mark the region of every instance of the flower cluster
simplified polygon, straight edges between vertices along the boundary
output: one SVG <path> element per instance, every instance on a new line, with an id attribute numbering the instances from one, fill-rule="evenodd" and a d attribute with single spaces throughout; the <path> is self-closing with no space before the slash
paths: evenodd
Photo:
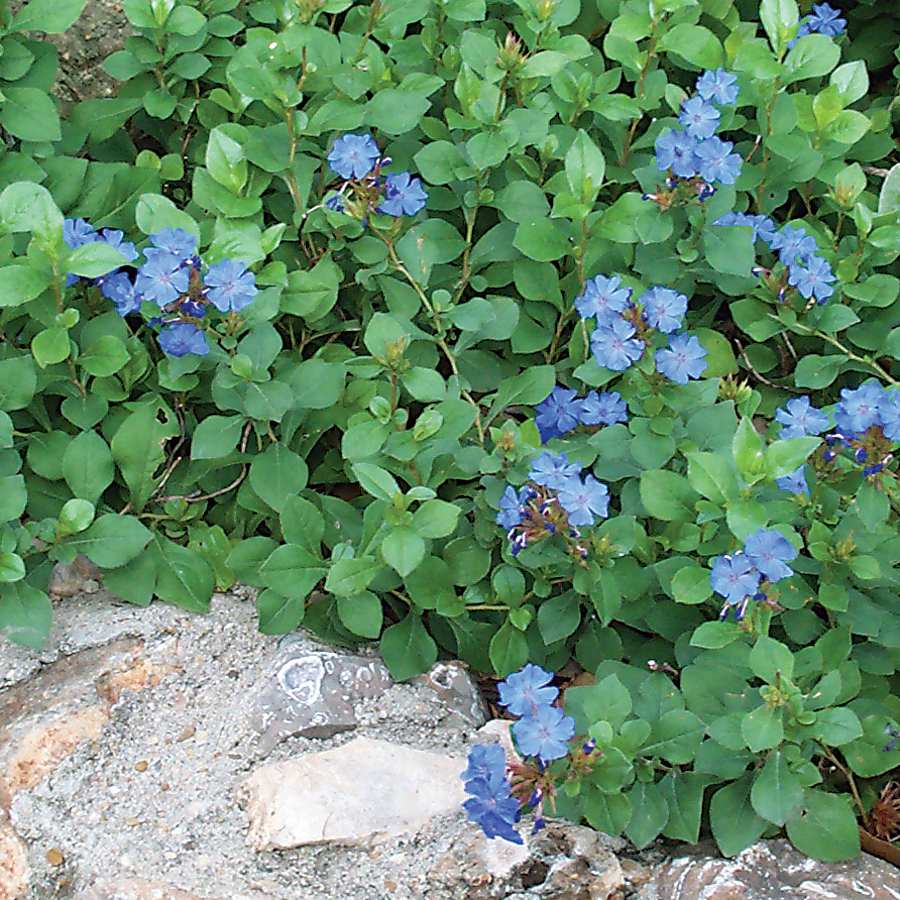
<path id="1" fill-rule="evenodd" d="M 835 431 L 823 435 L 823 447 L 816 457 L 818 468 L 823 469 L 832 463 L 843 449 L 849 450 L 853 461 L 862 466 L 861 474 L 867 478 L 876 478 L 893 457 L 895 442 L 900 441 L 900 392 L 895 388 L 886 391 L 878 382 L 871 380 L 855 389 L 845 388 L 841 390 L 841 398 L 834 408 L 834 424 L 826 413 L 811 406 L 808 396 L 789 400 L 785 408 L 776 410 L 775 419 L 783 426 L 779 436 L 783 439 L 808 435 L 818 435 L 833 427 Z M 805 464 L 791 474 L 777 479 L 778 486 L 793 493 L 809 495 Z"/>
<path id="2" fill-rule="evenodd" d="M 739 91 L 736 76 L 723 68 L 705 71 L 696 82 L 696 94 L 682 102 L 678 118 L 682 130 L 671 129 L 658 136 L 655 145 L 657 166 L 660 172 L 668 172 L 665 189 L 658 189 L 656 194 L 644 194 L 645 199 L 650 199 L 659 204 L 661 210 L 668 209 L 677 199 L 682 203 L 694 196 L 701 201 L 715 193 L 715 183 L 733 185 L 741 171 L 742 157 L 733 151 L 734 144 L 715 136 L 722 116 L 718 106 L 735 104 Z"/>
<path id="3" fill-rule="evenodd" d="M 530 482 L 517 491 L 514 486 L 508 484 L 499 501 L 496 520 L 507 533 L 514 556 L 539 539 L 558 534 L 562 536 L 574 558 L 581 560 L 587 558 L 587 548 L 579 542 L 581 536 L 579 528 L 593 526 L 598 518 L 606 518 L 608 514 L 609 494 L 607 486 L 588 473 L 582 480 L 580 463 L 570 462 L 565 452 L 555 456 L 546 451 L 534 461 L 528 475 Z"/>
<path id="4" fill-rule="evenodd" d="M 716 557 L 713 562 L 710 578 L 711 588 L 725 599 L 720 618 L 727 618 L 733 607 L 736 621 L 742 619 L 751 599 L 775 605 L 768 595 L 768 586 L 792 575 L 793 571 L 787 563 L 797 558 L 798 552 L 779 531 L 762 528 L 747 537 L 743 550 L 737 553 Z"/>
<path id="5" fill-rule="evenodd" d="M 785 226 L 779 230 L 772 220 L 763 215 L 750 215 L 738 212 L 729 212 L 712 223 L 718 226 L 731 226 L 740 225 L 752 227 L 752 241 L 762 240 L 777 255 L 778 261 L 784 268 L 778 270 L 761 267 L 753 268 L 753 273 L 762 276 L 766 285 L 780 301 L 784 301 L 790 288 L 795 289 L 811 306 L 813 302 L 823 305 L 834 293 L 833 283 L 836 278 L 828 262 L 818 254 L 818 246 L 814 238 L 801 227 Z"/>
<path id="6" fill-rule="evenodd" d="M 196 252 L 196 238 L 182 229 L 168 227 L 149 237 L 151 245 L 144 250 L 145 261 L 136 268 L 134 277 L 125 269 L 117 268 L 94 280 L 102 295 L 113 302 L 122 317 L 139 312 L 144 301 L 156 304 L 165 315 L 152 320 L 162 326 L 158 339 L 161 349 L 170 356 L 181 357 L 188 354 L 205 355 L 210 351 L 204 333 L 196 323 L 204 317 L 209 304 L 222 313 L 239 312 L 251 303 L 258 292 L 253 273 L 247 271 L 243 263 L 233 259 L 225 259 L 212 265 L 201 276 L 201 261 Z M 139 257 L 134 244 L 122 241 L 122 231 L 106 229 L 99 234 L 83 219 L 65 219 L 62 236 L 71 249 L 96 241 L 103 241 L 118 250 L 132 263 Z M 78 279 L 70 273 L 66 282 L 72 284 Z"/>
<path id="7" fill-rule="evenodd" d="M 651 344 L 651 333 L 655 331 L 668 337 L 669 347 L 655 350 L 654 358 L 657 371 L 674 382 L 684 385 L 692 378 L 699 378 L 707 368 L 706 351 L 695 336 L 679 332 L 689 303 L 686 296 L 672 289 L 658 286 L 650 288 L 633 302 L 631 288 L 621 287 L 620 276 L 607 277 L 600 275 L 587 282 L 584 293 L 575 299 L 575 307 L 582 319 L 594 319 L 596 326 L 591 335 L 591 350 L 599 366 L 618 372 L 624 371 L 642 358 L 646 347 Z"/>
<path id="8" fill-rule="evenodd" d="M 414 178 L 407 172 L 382 176 L 381 169 L 392 161 L 389 157 L 382 157 L 380 149 L 372 136 L 367 134 L 347 134 L 335 140 L 327 159 L 333 171 L 345 181 L 325 203 L 327 208 L 340 212 L 347 212 L 364 221 L 372 210 L 395 217 L 415 215 L 426 206 L 427 196 L 419 178 Z"/>
<path id="9" fill-rule="evenodd" d="M 497 744 L 475 746 L 469 752 L 468 765 L 462 776 L 469 799 L 463 804 L 469 820 L 480 825 L 488 838 L 500 837 L 520 845 L 524 842 L 513 826 L 519 819 L 523 808 L 533 809 L 536 813 L 533 834 L 543 826 L 543 804 L 545 799 L 553 806 L 556 774 L 549 769 L 550 763 L 569 757 L 569 771 L 579 774 L 587 773 L 595 747 L 591 740 L 573 751 L 568 742 L 575 736 L 575 722 L 555 704 L 559 691 L 551 682 L 553 674 L 534 664 L 528 664 L 521 670 L 508 676 L 499 686 L 499 702 L 513 715 L 519 717 L 511 728 L 516 747 L 524 761 L 507 766 L 505 751 Z"/>
<path id="10" fill-rule="evenodd" d="M 788 42 L 788 48 L 792 49 L 799 39 L 809 34 L 818 33 L 830 37 L 835 37 L 843 33 L 848 21 L 840 16 L 841 11 L 833 8 L 827 3 L 813 4 L 813 13 L 800 19 L 798 26 L 797 36 Z"/>
<path id="11" fill-rule="evenodd" d="M 628 417 L 626 404 L 618 392 L 602 392 L 590 391 L 583 397 L 579 397 L 574 389 L 567 389 L 556 384 L 548 397 L 535 406 L 535 423 L 540 434 L 542 445 L 554 437 L 561 436 L 572 431 L 579 425 L 591 427 L 626 422 Z"/>

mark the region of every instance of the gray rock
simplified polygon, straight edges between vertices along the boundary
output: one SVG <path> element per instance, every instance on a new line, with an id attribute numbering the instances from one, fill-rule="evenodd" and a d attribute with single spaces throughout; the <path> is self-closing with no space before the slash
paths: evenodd
<path id="1" fill-rule="evenodd" d="M 251 703 L 252 709 L 250 723 L 260 735 L 258 750 L 260 758 L 265 758 L 281 740 L 289 736 L 325 739 L 356 727 L 357 721 L 353 706 L 361 700 L 378 696 L 393 684 L 387 670 L 378 658 L 343 654 L 322 648 L 310 641 L 290 642 L 279 655 L 272 675 L 264 683 Z"/>
<path id="2" fill-rule="evenodd" d="M 487 708 L 476 685 L 470 676 L 467 667 L 460 661 L 437 662 L 426 674 L 417 677 L 414 681 L 428 686 L 436 693 L 445 707 L 465 725 L 476 727 L 483 725 L 487 717 Z"/>
<path id="3" fill-rule="evenodd" d="M 78 554 L 71 564 L 57 563 L 50 575 L 48 587 L 48 593 L 51 597 L 59 599 L 74 596 L 80 593 L 96 593 L 102 578 L 102 573 L 98 566 L 82 554 Z"/>
<path id="4" fill-rule="evenodd" d="M 460 775 L 465 766 L 465 760 L 359 736 L 342 747 L 259 768 L 241 786 L 238 799 L 250 818 L 249 843 L 257 850 L 282 849 L 330 841 L 354 843 L 382 836 L 413 832 L 434 817 L 448 812 L 459 812 L 465 797 Z"/>
<path id="5" fill-rule="evenodd" d="M 810 859 L 796 850 L 785 840 L 759 841 L 732 859 L 722 859 L 716 855 L 712 847 L 700 845 L 692 853 L 667 860 L 658 869 L 653 880 L 637 893 L 639 900 L 820 900 L 898 900 L 900 896 L 900 872 L 888 863 L 865 854 L 847 862 L 825 863 Z"/>
<path id="6" fill-rule="evenodd" d="M 203 900 L 199 896 L 193 893 L 184 891 L 171 885 L 142 878 L 128 878 L 109 881 L 100 882 L 82 891 L 76 895 L 75 900 Z"/>
<path id="7" fill-rule="evenodd" d="M 5 813 L 0 810 L 0 900 L 18 900 L 23 897 L 28 886 L 30 873 L 24 844 L 8 823 Z"/>

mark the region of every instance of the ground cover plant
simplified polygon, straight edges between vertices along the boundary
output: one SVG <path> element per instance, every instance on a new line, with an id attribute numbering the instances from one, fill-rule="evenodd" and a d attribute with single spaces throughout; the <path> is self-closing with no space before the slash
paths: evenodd
<path id="1" fill-rule="evenodd" d="M 370 0 L 125 0 L 133 34 L 105 66 L 121 84 L 116 98 L 84 100 L 62 119 L 54 102 L 55 49 L 33 34 L 63 32 L 79 15 L 83 0 L 29 0 L 15 15 L 0 5 L 0 626 L 14 640 L 40 647 L 52 623 L 47 581 L 53 563 L 87 553 L 117 595 L 140 605 L 157 596 L 198 612 L 237 579 L 256 588 L 260 630 L 280 634 L 302 625 L 341 645 L 375 639 L 395 678 L 412 677 L 446 653 L 502 677 L 524 766 L 507 777 L 487 750 L 467 769 L 468 812 L 492 834 L 511 839 L 522 805 L 554 810 L 644 846 L 659 835 L 690 842 L 708 831 L 727 855 L 781 829 L 806 854 L 840 860 L 859 851 L 858 822 L 889 838 L 898 832 L 881 789 L 900 761 L 897 655 L 900 637 L 897 447 L 900 442 L 900 170 L 895 139 L 898 33 L 889 6 L 695 0 Z M 548 680 L 574 656 L 595 682 L 566 690 L 563 713 Z"/>

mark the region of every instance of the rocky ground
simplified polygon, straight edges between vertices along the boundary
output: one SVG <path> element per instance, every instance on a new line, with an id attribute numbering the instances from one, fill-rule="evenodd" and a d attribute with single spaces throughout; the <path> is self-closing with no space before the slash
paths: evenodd
<path id="1" fill-rule="evenodd" d="M 393 684 L 374 652 L 351 653 L 318 645 L 300 633 L 279 639 L 257 633 L 251 594 L 240 591 L 214 597 L 210 613 L 200 617 L 157 602 L 144 609 L 119 603 L 83 571 L 55 584 L 59 598 L 51 640 L 40 654 L 0 640 L 0 900 L 327 900 L 350 897 L 377 900 L 538 900 L 719 900 L 827 897 L 899 900 L 900 873 L 868 855 L 848 864 L 824 865 L 805 859 L 780 841 L 760 842 L 735 860 L 718 860 L 711 848 L 653 847 L 638 855 L 623 842 L 557 821 L 522 848 L 497 840 L 489 841 L 464 817 L 459 776 L 471 743 L 504 738 L 504 722 L 485 722 L 485 707 L 463 667 L 446 662 L 410 684 Z"/>

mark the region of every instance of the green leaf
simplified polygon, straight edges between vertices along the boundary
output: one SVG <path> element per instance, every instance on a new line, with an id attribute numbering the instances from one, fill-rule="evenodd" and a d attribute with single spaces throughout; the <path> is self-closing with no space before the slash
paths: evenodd
<path id="1" fill-rule="evenodd" d="M 409 575 L 423 561 L 425 554 L 425 544 L 423 539 L 413 530 L 404 526 L 393 526 L 381 543 L 381 550 L 384 561 L 394 569 L 402 577 Z"/>
<path id="2" fill-rule="evenodd" d="M 143 194 L 138 201 L 135 213 L 138 226 L 145 234 L 156 234 L 166 227 L 180 228 L 199 239 L 199 227 L 192 217 L 182 211 L 168 198 L 158 194 Z"/>
<path id="3" fill-rule="evenodd" d="M 47 595 L 24 581 L 0 583 L 0 634 L 4 634 L 15 643 L 37 650 L 43 647 L 52 624 L 52 605 Z"/>
<path id="4" fill-rule="evenodd" d="M 756 752 L 775 748 L 780 745 L 784 738 L 783 715 L 781 708 L 770 709 L 766 706 L 761 706 L 742 717 L 741 724 L 741 731 L 746 745 L 751 751 Z"/>
<path id="5" fill-rule="evenodd" d="M 357 595 L 338 597 L 337 602 L 338 615 L 343 625 L 354 634 L 370 639 L 377 639 L 381 633 L 383 622 L 383 611 L 381 601 L 377 595 L 367 590 Z"/>
<path id="6" fill-rule="evenodd" d="M 257 593 L 256 602 L 259 631 L 264 634 L 285 634 L 294 630 L 303 620 L 306 609 L 305 599 L 288 598 L 281 595 L 276 591 L 268 588 Z"/>
<path id="7" fill-rule="evenodd" d="M 246 184 L 248 176 L 248 166 L 242 145 L 224 132 L 220 125 L 209 131 L 205 160 L 207 169 L 214 180 L 236 194 L 240 194 Z"/>
<path id="8" fill-rule="evenodd" d="M 713 795 L 710 805 L 710 827 L 720 851 L 727 857 L 733 857 L 754 843 L 767 827 L 768 823 L 756 813 L 750 801 L 750 793 L 753 775 L 748 773 L 732 783 L 721 788 Z"/>
<path id="9" fill-rule="evenodd" d="M 394 681 L 402 681 L 428 671 L 437 659 L 437 646 L 425 628 L 420 617 L 411 611 L 402 621 L 385 629 L 379 645 L 380 654 Z"/>
<path id="10" fill-rule="evenodd" d="M 132 505 L 140 512 L 156 488 L 155 474 L 166 458 L 163 447 L 168 439 L 176 436 L 180 430 L 178 424 L 168 410 L 157 401 L 149 401 L 142 404 L 122 422 L 111 441 L 112 456 L 118 466 L 129 489 Z"/>
<path id="11" fill-rule="evenodd" d="M 39 142 L 53 142 L 61 139 L 61 132 L 59 116 L 54 102 L 46 92 L 34 87 L 9 87 L 4 85 L 3 92 L 5 99 L 0 105 L 0 123 L 8 132 L 24 141 Z"/>
<path id="12" fill-rule="evenodd" d="M 215 586 L 215 578 L 211 568 L 204 558 L 194 549 L 184 547 L 156 534 L 154 540 L 159 556 L 155 593 L 159 598 L 173 603 L 183 609 L 194 612 L 206 612 Z"/>
<path id="13" fill-rule="evenodd" d="M 789 648 L 780 642 L 762 634 L 751 650 L 749 658 L 749 663 L 754 674 L 767 683 L 774 685 L 779 677 L 784 679 L 791 680 L 794 669 L 794 657 Z"/>
<path id="14" fill-rule="evenodd" d="M 848 360 L 846 356 L 839 354 L 829 354 L 824 356 L 815 354 L 805 354 L 798 364 L 794 372 L 794 381 L 797 386 L 818 389 L 826 387 L 834 381 Z"/>
<path id="15" fill-rule="evenodd" d="M 393 503 L 396 497 L 401 494 L 400 487 L 392 474 L 380 466 L 373 463 L 360 462 L 350 465 L 353 473 L 362 488 L 373 497 Z"/>
<path id="16" fill-rule="evenodd" d="M 404 134 L 415 128 L 431 104 L 429 100 L 420 94 L 395 88 L 386 88 L 377 92 L 366 105 L 365 122 L 387 134 L 394 135 Z"/>
<path id="17" fill-rule="evenodd" d="M 31 342 L 31 349 L 36 362 L 42 368 L 61 362 L 69 357 L 71 350 L 68 330 L 57 325 L 43 330 L 37 333 Z"/>
<path id="18" fill-rule="evenodd" d="M 118 372 L 127 365 L 131 358 L 125 343 L 118 337 L 111 335 L 101 335 L 86 348 L 78 358 L 78 363 L 87 374 L 103 378 L 110 376 Z"/>
<path id="19" fill-rule="evenodd" d="M 278 512 L 282 511 L 288 498 L 306 487 L 308 480 L 308 468 L 305 461 L 281 442 L 276 442 L 254 458 L 249 471 L 249 481 L 254 490 L 261 499 Z"/>
<path id="20" fill-rule="evenodd" d="M 841 746 L 863 736 L 863 729 L 858 717 L 852 710 L 846 707 L 834 707 L 820 710 L 816 716 L 816 720 L 811 727 L 812 732 L 818 741 L 827 746 Z"/>
<path id="21" fill-rule="evenodd" d="M 593 828 L 608 835 L 614 836 L 620 834 L 632 818 L 632 809 L 628 797 L 620 793 L 606 793 L 594 788 L 588 790 L 584 798 L 583 811 L 586 819 Z"/>
<path id="22" fill-rule="evenodd" d="M 521 668 L 528 660 L 529 653 L 527 641 L 521 631 L 517 628 L 507 619 L 494 635 L 490 642 L 489 653 L 490 659 L 495 671 L 498 675 L 505 676 Z"/>
<path id="23" fill-rule="evenodd" d="M 339 595 L 350 596 L 358 594 L 365 590 L 376 575 L 383 570 L 383 564 L 373 557 L 367 556 L 358 558 L 341 559 L 333 563 L 327 575 L 325 586 L 326 591 Z"/>
<path id="24" fill-rule="evenodd" d="M 774 751 L 769 756 L 763 768 L 757 772 L 751 791 L 750 798 L 754 809 L 760 816 L 777 825 L 782 825 L 799 811 L 803 798 L 803 787 L 798 777 L 790 770 L 785 754 L 780 751 Z"/>
<path id="25" fill-rule="evenodd" d="M 107 243 L 100 241 L 95 241 L 83 245 L 71 251 L 67 263 L 67 268 L 70 273 L 88 278 L 95 278 L 107 274 L 120 267 L 128 264 L 128 260 L 116 249 Z"/>
<path id="26" fill-rule="evenodd" d="M 602 185 L 605 172 L 605 160 L 601 151 L 583 129 L 579 130 L 565 158 L 565 169 L 566 177 L 573 195 L 588 202 L 593 202 Z"/>
<path id="27" fill-rule="evenodd" d="M 39 31 L 50 34 L 58 34 L 67 31 L 80 16 L 86 4 L 86 0 L 29 0 L 12 18 L 7 31 Z"/>
<path id="28" fill-rule="evenodd" d="M 50 273 L 32 266 L 16 264 L 0 267 L 0 307 L 16 307 L 37 297 L 50 285 L 52 278 Z"/>
<path id="29" fill-rule="evenodd" d="M 27 503 L 27 493 L 23 475 L 16 475 L 0 477 L 0 524 L 9 522 L 18 519 L 24 511 Z"/>
<path id="30" fill-rule="evenodd" d="M 556 261 L 574 250 L 574 244 L 570 241 L 570 237 L 559 223 L 559 220 L 552 220 L 548 218 L 522 221 L 517 227 L 512 245 L 530 259 L 538 261 Z"/>
<path id="31" fill-rule="evenodd" d="M 637 782 L 626 795 L 631 805 L 632 815 L 624 832 L 637 849 L 641 849 L 649 844 L 666 826 L 668 819 L 668 806 L 658 786 L 652 783 Z"/>
<path id="32" fill-rule="evenodd" d="M 699 604 L 712 597 L 712 589 L 710 583 L 710 571 L 704 568 L 693 564 L 678 570 L 672 578 L 672 593 L 676 602 L 684 604 Z"/>
<path id="33" fill-rule="evenodd" d="M 222 416 L 212 415 L 205 418 L 198 424 L 191 441 L 191 459 L 214 459 L 226 456 L 235 451 L 245 419 L 240 416 Z"/>
<path id="34" fill-rule="evenodd" d="M 691 486 L 708 499 L 719 505 L 738 498 L 740 490 L 734 464 L 723 454 L 703 451 L 685 453 L 688 460 L 688 476 Z"/>
<path id="35" fill-rule="evenodd" d="M 695 629 L 691 637 L 691 646 L 709 649 L 718 649 L 726 646 L 741 638 L 746 633 L 736 623 L 724 621 L 712 621 L 703 623 Z"/>
<path id="36" fill-rule="evenodd" d="M 800 18 L 798 8 L 795 0 L 761 0 L 759 12 L 759 16 L 776 56 L 780 57 L 786 47 L 789 37 L 794 33 Z"/>
<path id="37" fill-rule="evenodd" d="M 461 511 L 459 507 L 452 503 L 437 499 L 433 499 L 423 502 L 413 515 L 411 522 L 411 528 L 424 538 L 437 538 L 446 537 L 452 534 L 456 527 Z"/>
<path id="38" fill-rule="evenodd" d="M 706 779 L 703 775 L 675 770 L 665 776 L 657 785 L 660 794 L 665 801 L 668 809 L 668 817 L 666 825 L 662 832 L 665 837 L 688 843 L 698 842 L 702 807 L 703 795 Z"/>
<path id="39" fill-rule="evenodd" d="M 660 43 L 660 48 L 702 69 L 715 69 L 723 65 L 723 50 L 719 39 L 708 29 L 699 25 L 679 24 L 666 31 Z"/>
<path id="40" fill-rule="evenodd" d="M 115 469 L 109 445 L 96 432 L 86 430 L 71 441 L 65 451 L 62 464 L 64 477 L 73 494 L 96 505 L 104 490 L 114 481 Z"/>
<path id="41" fill-rule="evenodd" d="M 17 233 L 29 231 L 39 234 L 49 242 L 55 240 L 58 246 L 61 241 L 61 233 L 63 217 L 52 196 L 47 189 L 40 185 L 28 182 L 19 182 L 6 187 L 0 195 L 0 233 Z"/>
<path id="42" fill-rule="evenodd" d="M 787 834 L 793 845 L 801 852 L 816 859 L 828 862 L 837 862 L 857 857 L 860 851 L 860 841 L 859 830 L 852 806 L 852 800 L 848 794 L 838 795 L 807 787 L 804 794 L 803 807 L 800 813 L 786 823 Z"/>
<path id="43" fill-rule="evenodd" d="M 0 582 L 10 583 L 20 581 L 25 577 L 26 571 L 24 562 L 18 554 L 4 551 L 0 551 Z"/>
<path id="44" fill-rule="evenodd" d="M 305 601 L 313 589 L 325 575 L 326 569 L 321 559 L 304 546 L 288 543 L 276 548 L 262 565 L 259 570 L 263 583 L 284 598 L 296 601 Z"/>
<path id="45" fill-rule="evenodd" d="M 693 507 L 699 497 L 686 477 L 670 471 L 654 469 L 642 473 L 640 479 L 640 492 L 641 500 L 649 514 L 665 521 L 692 521 L 695 515 Z"/>
<path id="46" fill-rule="evenodd" d="M 67 535 L 83 531 L 90 526 L 94 519 L 96 510 L 94 504 L 82 499 L 74 498 L 64 504 L 57 518 L 57 527 L 60 533 Z"/>
<path id="47" fill-rule="evenodd" d="M 765 468 L 771 478 L 783 477 L 792 473 L 806 461 L 811 453 L 821 444 L 821 439 L 813 436 L 797 437 L 776 441 L 766 448 L 765 455 Z"/>
<path id="48" fill-rule="evenodd" d="M 753 478 L 764 471 L 763 441 L 760 435 L 756 430 L 750 417 L 742 417 L 732 443 L 733 456 L 742 477 L 748 482 L 752 482 Z"/>
<path id="49" fill-rule="evenodd" d="M 296 495 L 287 499 L 281 512 L 280 518 L 284 540 L 288 543 L 304 546 L 311 552 L 318 557 L 321 552 L 321 548 L 325 527 L 324 518 L 316 506 L 308 500 Z"/>
<path id="50" fill-rule="evenodd" d="M 691 762 L 705 734 L 705 726 L 702 720 L 691 711 L 675 709 L 665 713 L 654 726 L 651 736 L 642 749 L 642 753 L 651 756 L 661 757 L 674 765 L 685 764 Z"/>
<path id="51" fill-rule="evenodd" d="M 119 515 L 110 513 L 100 516 L 83 534 L 67 539 L 67 545 L 84 554 L 103 569 L 112 569 L 123 565 L 140 554 L 154 536 L 136 517 L 128 515 Z"/>
<path id="52" fill-rule="evenodd" d="M 756 259 L 749 229 L 709 226 L 703 231 L 702 242 L 703 250 L 710 265 L 715 271 L 724 274 L 750 277 Z"/>

